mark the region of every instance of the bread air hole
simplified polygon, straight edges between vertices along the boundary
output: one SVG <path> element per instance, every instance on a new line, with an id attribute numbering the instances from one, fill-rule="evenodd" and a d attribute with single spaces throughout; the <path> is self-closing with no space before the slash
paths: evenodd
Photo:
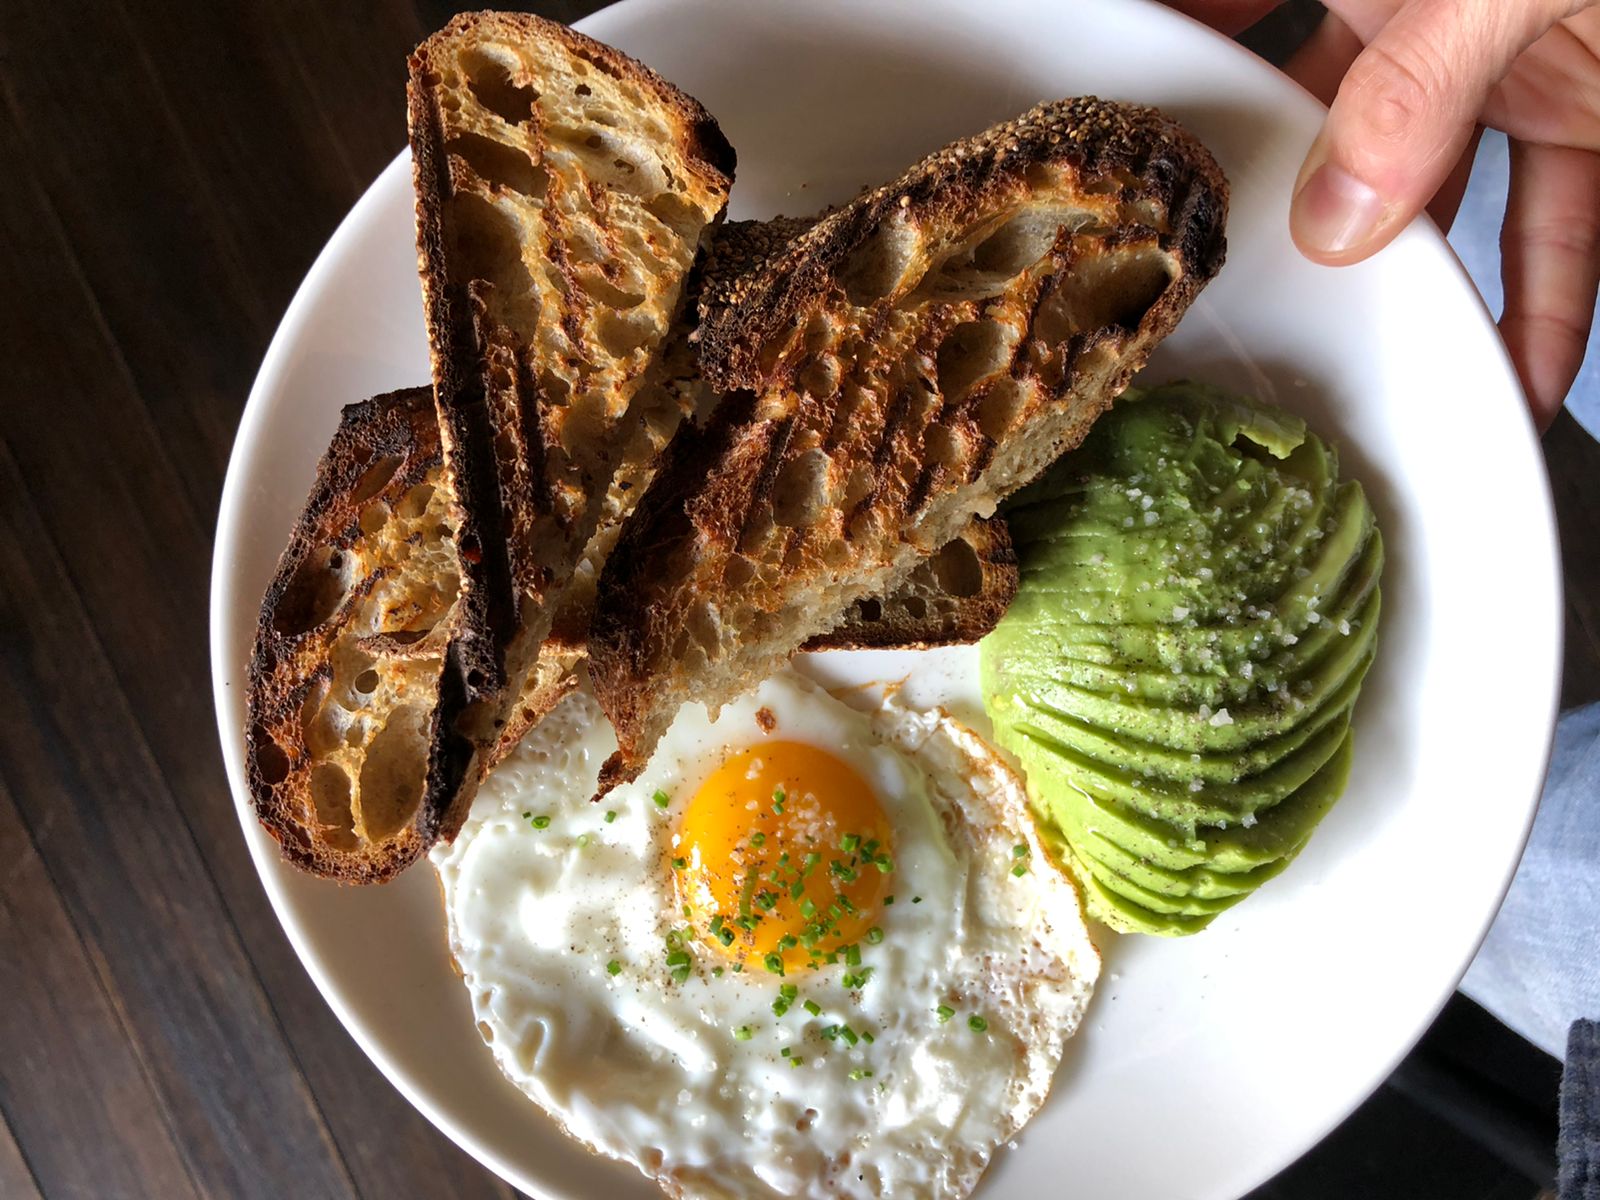
<path id="1" fill-rule="evenodd" d="M 627 291 L 616 286 L 595 272 L 585 271 L 580 276 L 580 285 L 585 293 L 603 308 L 618 311 L 625 311 L 641 305 L 646 297 L 640 293 Z"/>
<path id="2" fill-rule="evenodd" d="M 940 345 L 936 354 L 936 383 L 946 405 L 957 403 L 966 398 L 980 381 L 1009 368 L 1017 338 L 1015 327 L 990 320 L 963 322 L 954 328 Z"/>
<path id="3" fill-rule="evenodd" d="M 435 493 L 434 485 L 427 483 L 420 483 L 408 490 L 395 507 L 395 511 L 400 517 L 410 520 L 418 519 L 426 513 Z"/>
<path id="4" fill-rule="evenodd" d="M 943 594 L 965 599 L 978 594 L 983 587 L 983 569 L 976 550 L 964 539 L 955 539 L 937 551 L 932 560 L 932 572 Z"/>
<path id="5" fill-rule="evenodd" d="M 407 706 L 395 710 L 369 744 L 359 776 L 358 819 L 360 830 L 370 842 L 384 842 L 410 823 L 420 803 L 426 770 L 427 728 L 427 710 L 420 706 Z"/>
<path id="6" fill-rule="evenodd" d="M 462 280 L 484 280 L 495 290 L 488 300 L 492 312 L 521 332 L 531 333 L 537 324 L 537 314 L 526 314 L 523 321 L 508 321 L 505 314 L 532 294 L 533 282 L 522 255 L 520 228 L 515 217 L 490 201 L 470 193 L 462 193 L 455 197 L 449 231 L 454 244 L 455 260 L 460 263 Z"/>
<path id="7" fill-rule="evenodd" d="M 350 571 L 345 555 L 326 546 L 317 546 L 297 566 L 274 613 L 273 623 L 275 631 L 286 636 L 298 636 L 320 626 L 337 612 L 349 593 Z"/>
<path id="8" fill-rule="evenodd" d="M 447 141 L 447 152 L 458 159 L 482 181 L 492 187 L 509 189 L 536 200 L 542 200 L 547 193 L 549 174 L 522 150 L 475 133 L 462 131 Z"/>
<path id="9" fill-rule="evenodd" d="M 775 524 L 791 528 L 810 527 L 829 501 L 829 458 L 822 449 L 812 449 L 800 454 L 784 465 L 780 471 L 771 495 L 772 517 Z"/>
<path id="10" fill-rule="evenodd" d="M 596 323 L 599 342 L 605 351 L 616 358 L 626 358 L 654 339 L 658 332 L 656 323 L 647 316 L 626 316 L 610 310 L 601 312 Z"/>
<path id="11" fill-rule="evenodd" d="M 698 237 L 700 230 L 705 223 L 705 218 L 700 209 L 681 197 L 668 191 L 662 191 L 645 201 L 646 210 L 676 236 L 682 238 Z"/>
<path id="12" fill-rule="evenodd" d="M 1131 332 L 1138 328 L 1149 309 L 1162 297 L 1174 274 L 1169 258 L 1152 243 L 1082 255 L 1069 274 L 1060 278 L 1039 306 L 1032 332 L 1048 351 L 1053 351 L 1073 336 L 1109 329 Z"/>
<path id="13" fill-rule="evenodd" d="M 352 501 L 356 503 L 364 502 L 374 496 L 392 479 L 402 462 L 401 456 L 386 456 L 365 469 L 352 492 Z"/>
<path id="14" fill-rule="evenodd" d="M 350 804 L 351 784 L 349 777 L 343 769 L 333 763 L 321 763 L 311 773 L 309 789 L 321 840 L 331 847 L 342 850 L 354 850 L 359 843 L 353 828 L 353 817 Z"/>
<path id="15" fill-rule="evenodd" d="M 362 510 L 359 519 L 359 525 L 362 531 L 369 535 L 378 533 L 389 522 L 391 511 L 388 505 L 382 501 L 376 501 Z"/>
<path id="16" fill-rule="evenodd" d="M 1024 389 L 1015 379 L 1003 378 L 994 381 L 977 401 L 977 419 L 979 430 L 989 439 L 998 442 L 1008 433 L 1015 424 L 1025 399 Z"/>
<path id="17" fill-rule="evenodd" d="M 514 56 L 508 56 L 509 61 L 485 47 L 468 47 L 459 54 L 458 63 L 467 78 L 467 86 L 479 103 L 510 125 L 519 125 L 529 120 L 540 94 L 531 86 L 517 82 L 516 75 L 520 69 Z"/>
<path id="18" fill-rule="evenodd" d="M 899 291 L 913 263 L 919 236 L 901 213 L 897 212 L 879 226 L 855 252 L 838 274 L 850 304 L 868 306 Z"/>
<path id="19" fill-rule="evenodd" d="M 288 756 L 262 725 L 252 727 L 251 741 L 255 754 L 256 767 L 262 781 L 269 787 L 278 785 L 287 779 L 291 768 L 291 762 Z"/>
<path id="20" fill-rule="evenodd" d="M 1078 209 L 1052 205 L 1025 207 L 995 226 L 971 235 L 965 243 L 950 253 L 919 285 L 918 295 L 943 301 L 986 298 L 999 294 L 1016 278 L 1042 261 L 1064 234 L 1070 234 L 1094 222 L 1094 214 Z"/>

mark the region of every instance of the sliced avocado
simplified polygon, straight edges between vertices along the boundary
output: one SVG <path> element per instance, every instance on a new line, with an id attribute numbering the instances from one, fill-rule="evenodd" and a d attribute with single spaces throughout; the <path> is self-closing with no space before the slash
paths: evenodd
<path id="1" fill-rule="evenodd" d="M 1260 773 L 1281 761 L 1353 706 L 1365 671 L 1353 673 L 1338 690 L 1305 721 L 1279 736 L 1266 738 L 1242 750 L 1217 754 L 1175 752 L 1166 747 L 1127 739 L 1092 722 L 1088 722 L 1035 705 L 1024 697 L 1016 697 L 1014 703 L 996 706 L 991 718 L 998 724 L 1036 734 L 1039 740 L 1061 744 L 1104 767 L 1186 785 L 1195 778 L 1208 785 L 1229 784 Z"/>
<path id="2" fill-rule="evenodd" d="M 1165 822 L 1115 804 L 1096 799 L 1078 788 L 1054 756 L 1021 754 L 1030 797 L 1045 821 L 1080 841 L 1095 833 L 1152 865 L 1178 871 L 1204 866 L 1224 874 L 1250 871 L 1281 859 L 1302 844 L 1342 791 L 1348 774 L 1353 749 L 1350 735 L 1317 774 L 1279 805 L 1256 816 L 1254 825 L 1236 824 L 1224 829 L 1201 829 L 1192 838 Z"/>
<path id="3" fill-rule="evenodd" d="M 1109 768 L 1041 735 L 1036 728 L 1025 724 L 1012 727 L 1011 738 L 1026 738 L 1036 743 L 1040 752 L 1055 754 L 1080 788 L 1096 799 L 1159 819 L 1189 837 L 1200 827 L 1232 824 L 1280 803 L 1309 781 L 1336 752 L 1349 726 L 1349 709 L 1345 709 L 1301 746 L 1260 773 L 1232 783 L 1202 785 L 1199 791 L 1170 780 L 1142 777 L 1135 773 Z"/>

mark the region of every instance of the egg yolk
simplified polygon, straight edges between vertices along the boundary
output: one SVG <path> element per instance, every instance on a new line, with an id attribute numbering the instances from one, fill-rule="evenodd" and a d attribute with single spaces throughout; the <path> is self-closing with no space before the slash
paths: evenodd
<path id="1" fill-rule="evenodd" d="M 889 888 L 893 871 L 892 830 L 872 789 L 850 765 L 823 749 L 793 741 L 775 741 L 736 752 L 700 786 L 683 813 L 674 863 L 678 891 L 698 938 L 734 961 L 780 973 L 836 960 L 869 936 Z"/>

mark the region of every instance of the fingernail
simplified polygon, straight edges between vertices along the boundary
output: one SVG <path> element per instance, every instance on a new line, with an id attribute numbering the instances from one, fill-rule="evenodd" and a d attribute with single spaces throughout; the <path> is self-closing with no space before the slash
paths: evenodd
<path id="1" fill-rule="evenodd" d="M 1291 219 L 1297 239 L 1304 248 L 1330 255 L 1342 254 L 1368 241 L 1377 231 L 1385 206 L 1378 194 L 1369 186 L 1332 162 L 1323 162 L 1309 177 L 1293 200 Z"/>

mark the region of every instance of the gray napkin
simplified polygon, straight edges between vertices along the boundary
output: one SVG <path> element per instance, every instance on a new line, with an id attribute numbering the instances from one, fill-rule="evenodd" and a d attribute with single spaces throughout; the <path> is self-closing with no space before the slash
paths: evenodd
<path id="1" fill-rule="evenodd" d="M 1559 1059 L 1563 1055 L 1570 1025 L 1580 1018 L 1600 1018 L 1600 702 L 1564 714 L 1557 728 L 1549 775 L 1526 851 L 1501 910 L 1460 989 L 1521 1035 Z"/>

